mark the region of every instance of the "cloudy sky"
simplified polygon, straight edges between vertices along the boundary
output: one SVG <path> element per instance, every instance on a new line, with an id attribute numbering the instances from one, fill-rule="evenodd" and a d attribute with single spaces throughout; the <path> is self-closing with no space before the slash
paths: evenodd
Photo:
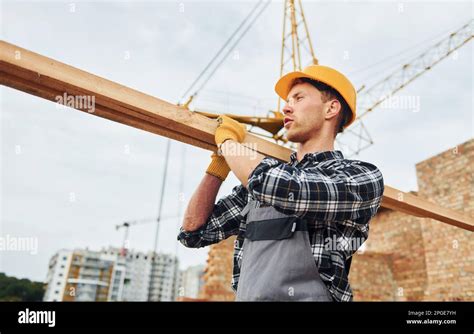
<path id="1" fill-rule="evenodd" d="M 70 109 L 62 109 L 50 102 L 9 88 L 1 87 L 1 173 L 0 232 L 2 237 L 33 237 L 38 243 L 37 251 L 0 251 L 0 273 L 42 281 L 46 276 L 48 260 L 57 250 L 87 247 L 91 249 L 121 245 L 123 231 L 115 231 L 115 225 L 124 221 L 157 216 L 166 139 L 152 134 Z M 1 1 L 1 35 L 4 40 L 160 98 L 175 103 L 256 3 L 252 1 L 219 2 L 215 1 L 83 2 L 23 2 Z M 320 63 L 338 68 L 349 76 L 357 88 L 376 82 L 470 20 L 473 13 L 472 2 L 398 2 L 304 1 L 304 8 L 316 55 Z M 365 123 L 375 144 L 356 157 L 376 164 L 382 171 L 387 184 L 406 191 L 417 190 L 415 164 L 473 138 L 473 44 L 469 43 L 404 89 L 400 94 L 419 100 L 419 112 L 401 108 L 380 108 L 367 117 Z M 274 0 L 226 59 L 196 101 L 196 107 L 224 112 L 265 116 L 277 103 L 273 88 L 279 73 L 283 2 Z M 186 249 L 176 243 L 179 221 L 174 217 L 185 204 L 202 177 L 209 161 L 209 152 L 172 141 L 169 175 L 166 183 L 165 216 L 172 217 L 162 222 L 158 250 L 179 255 L 182 267 L 205 263 L 207 249 Z M 130 229 L 130 247 L 145 252 L 153 247 L 154 224 L 144 224 Z M 221 195 L 227 194 L 238 181 L 233 175 L 223 184 Z"/>

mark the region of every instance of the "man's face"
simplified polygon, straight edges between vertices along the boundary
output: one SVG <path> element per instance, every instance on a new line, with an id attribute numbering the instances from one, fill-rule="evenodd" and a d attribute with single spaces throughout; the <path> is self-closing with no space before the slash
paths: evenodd
<path id="1" fill-rule="evenodd" d="M 287 102 L 282 110 L 284 114 L 284 125 L 287 132 L 287 137 L 289 141 L 297 143 L 305 142 L 315 135 L 321 128 L 325 120 L 324 111 L 326 103 L 323 102 L 321 92 L 309 83 L 298 83 L 292 87 L 288 95 Z"/>

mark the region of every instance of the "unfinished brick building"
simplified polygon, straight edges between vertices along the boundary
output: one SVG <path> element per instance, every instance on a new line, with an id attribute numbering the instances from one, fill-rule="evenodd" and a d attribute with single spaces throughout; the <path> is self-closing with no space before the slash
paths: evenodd
<path id="1" fill-rule="evenodd" d="M 371 222 L 371 230 L 363 251 L 357 253 L 354 257 L 350 275 L 355 301 L 373 301 L 474 300 L 474 241 L 471 232 L 427 218 L 419 218 L 381 207 L 378 213 Z M 473 176 L 474 154 L 474 139 L 422 162 L 416 165 L 419 190 L 415 194 L 440 205 L 472 216 L 474 209 L 474 187 Z M 232 264 L 233 238 L 216 245 L 211 246 L 201 298 L 209 300 L 234 300 L 234 294 L 230 287 Z"/>
<path id="2" fill-rule="evenodd" d="M 474 300 L 474 244 L 473 233 L 435 220 L 411 216 L 392 210 L 381 208 L 376 216 L 371 222 L 371 229 L 364 253 L 355 255 L 350 275 L 355 300 L 390 300 L 413 301 Z M 473 176 L 474 154 L 474 139 L 417 164 L 416 168 L 419 189 L 417 194 L 421 197 L 443 206 L 472 216 L 474 211 L 474 185 Z"/>
<path id="3" fill-rule="evenodd" d="M 200 292 L 199 297 L 200 299 L 220 301 L 232 301 L 236 298 L 231 286 L 233 259 L 233 253 L 235 237 L 231 237 L 221 242 L 210 246 L 208 258 L 204 276 L 204 284 Z"/>

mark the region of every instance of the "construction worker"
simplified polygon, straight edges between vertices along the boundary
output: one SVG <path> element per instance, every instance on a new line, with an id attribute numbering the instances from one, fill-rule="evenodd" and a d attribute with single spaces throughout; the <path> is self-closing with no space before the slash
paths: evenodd
<path id="1" fill-rule="evenodd" d="M 233 235 L 238 235 L 235 242 L 232 287 L 236 293 L 236 301 L 352 301 L 353 295 L 348 279 L 348 261 L 368 237 L 369 222 L 380 206 L 384 187 L 382 174 L 376 166 L 367 162 L 345 159 L 340 151 L 334 149 L 335 137 L 356 119 L 356 92 L 350 81 L 340 72 L 325 66 L 314 65 L 282 76 L 276 84 L 275 91 L 286 103 L 282 111 L 288 140 L 299 144 L 288 163 L 256 153 L 241 144 L 246 135 L 245 125 L 222 115 L 214 137 L 221 154 L 214 154 L 204 177 L 189 202 L 178 239 L 186 247 L 197 248 L 217 243 Z M 231 169 L 242 184 L 233 188 L 232 193 L 215 203 L 218 190 Z"/>

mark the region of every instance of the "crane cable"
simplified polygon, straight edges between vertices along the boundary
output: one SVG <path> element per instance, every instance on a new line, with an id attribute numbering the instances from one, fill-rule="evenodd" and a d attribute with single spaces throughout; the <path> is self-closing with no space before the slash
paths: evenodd
<path id="1" fill-rule="evenodd" d="M 207 83 L 212 77 L 225 60 L 226 58 L 253 25 L 258 18 L 268 6 L 272 1 L 268 1 L 260 0 L 254 7 L 243 21 L 229 38 L 226 42 L 212 59 L 202 71 L 183 95 L 179 103 L 180 104 L 182 103 L 187 95 L 196 85 L 199 81 L 205 74 L 207 70 L 211 68 L 211 66 L 222 53 L 236 35 L 239 33 L 246 23 L 252 16 L 257 8 L 263 3 L 265 4 L 237 39 L 234 44 L 230 47 L 226 53 L 199 87 L 192 95 L 194 98 L 198 93 Z"/>

